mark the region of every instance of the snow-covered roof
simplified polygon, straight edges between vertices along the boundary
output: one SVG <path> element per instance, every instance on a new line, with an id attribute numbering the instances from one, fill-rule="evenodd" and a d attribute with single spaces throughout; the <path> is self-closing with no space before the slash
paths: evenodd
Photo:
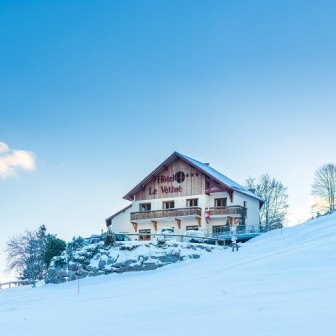
<path id="1" fill-rule="evenodd" d="M 115 217 L 121 213 L 124 212 L 129 209 L 132 205 L 131 203 L 130 205 L 128 205 L 122 209 L 106 219 L 105 222 L 106 220 L 106 224 L 107 226 L 111 225 L 111 223 L 114 217 Z"/>
<path id="2" fill-rule="evenodd" d="M 170 156 L 153 171 L 127 194 L 123 198 L 128 200 L 132 200 L 134 195 L 145 185 L 151 181 L 153 177 L 159 174 L 170 164 L 177 158 L 179 158 L 183 160 L 195 168 L 211 178 L 221 185 L 232 190 L 236 191 L 258 200 L 260 202 L 260 206 L 264 203 L 263 199 L 262 199 L 255 194 L 219 172 L 213 168 L 207 163 L 203 163 L 180 153 L 176 151 Z"/>
<path id="3" fill-rule="evenodd" d="M 263 202 L 263 199 L 262 199 L 252 192 L 226 176 L 219 172 L 213 168 L 207 163 L 203 163 L 187 156 L 176 152 L 182 159 L 183 157 L 185 161 L 187 161 L 192 165 L 202 171 L 207 175 L 210 176 L 216 180 L 220 183 L 234 190 L 249 196 L 253 198 L 255 198 Z"/>

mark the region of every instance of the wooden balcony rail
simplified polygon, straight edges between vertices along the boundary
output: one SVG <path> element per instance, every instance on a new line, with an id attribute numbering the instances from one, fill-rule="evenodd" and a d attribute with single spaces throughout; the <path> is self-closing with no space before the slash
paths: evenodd
<path id="1" fill-rule="evenodd" d="M 209 208 L 211 216 L 216 215 L 239 215 L 242 217 L 246 217 L 247 211 L 247 209 L 241 206 L 224 206 L 222 207 L 211 207 Z"/>
<path id="2" fill-rule="evenodd" d="M 202 209 L 198 207 L 189 207 L 187 208 L 176 208 L 168 209 L 156 210 L 137 212 L 131 212 L 130 215 L 131 221 L 150 219 L 169 218 L 169 217 L 176 218 L 188 216 L 201 216 L 202 214 Z"/>

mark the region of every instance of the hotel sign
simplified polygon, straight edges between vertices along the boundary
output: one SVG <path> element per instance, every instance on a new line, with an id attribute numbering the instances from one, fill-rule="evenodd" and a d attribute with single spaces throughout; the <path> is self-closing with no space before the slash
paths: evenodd
<path id="1" fill-rule="evenodd" d="M 156 180 L 157 184 L 164 184 L 169 183 L 176 182 L 180 184 L 185 180 L 186 174 L 182 171 L 178 171 L 177 173 L 170 175 L 162 175 L 158 176 Z M 177 186 L 172 185 L 168 186 L 163 186 L 161 185 L 159 189 L 163 194 L 179 193 L 183 191 L 181 185 Z M 158 190 L 157 188 L 153 188 L 153 190 L 150 186 L 149 191 L 149 195 L 154 195 L 158 194 Z M 187 174 L 188 177 L 190 175 L 188 174 Z"/>

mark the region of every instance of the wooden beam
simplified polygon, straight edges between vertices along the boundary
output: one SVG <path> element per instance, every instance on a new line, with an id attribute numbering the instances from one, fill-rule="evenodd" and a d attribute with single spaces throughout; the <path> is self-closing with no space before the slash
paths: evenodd
<path id="1" fill-rule="evenodd" d="M 236 224 L 242 219 L 240 218 L 235 218 L 234 221 L 235 225 Z"/>
<path id="2" fill-rule="evenodd" d="M 137 228 L 138 224 L 135 222 L 131 222 L 135 231 L 136 232 L 137 232 Z"/>
<path id="3" fill-rule="evenodd" d="M 231 203 L 233 203 L 233 190 L 230 190 L 228 191 Z"/>
<path id="4" fill-rule="evenodd" d="M 154 220 L 151 221 L 154 227 L 155 231 L 157 231 L 157 221 L 152 221 Z"/>
<path id="5" fill-rule="evenodd" d="M 175 218 L 175 219 L 177 223 L 178 229 L 181 229 L 181 219 Z"/>
<path id="6" fill-rule="evenodd" d="M 232 203 L 232 192 L 234 192 L 230 188 L 220 184 L 215 181 L 211 180 L 210 179 L 209 184 L 210 184 L 208 188 L 205 189 L 205 193 L 208 194 L 222 192 L 227 192 L 229 195 Z"/>

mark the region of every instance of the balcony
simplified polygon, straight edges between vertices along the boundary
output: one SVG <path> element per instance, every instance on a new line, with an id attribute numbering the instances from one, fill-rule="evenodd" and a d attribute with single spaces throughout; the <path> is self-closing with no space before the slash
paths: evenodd
<path id="1" fill-rule="evenodd" d="M 178 218 L 190 216 L 199 217 L 201 217 L 202 213 L 202 209 L 198 207 L 190 207 L 186 208 L 176 208 L 168 209 L 156 210 L 137 212 L 131 212 L 130 215 L 131 221 L 146 220 L 151 220 L 167 218 Z"/>
<path id="2" fill-rule="evenodd" d="M 211 217 L 212 216 L 232 216 L 236 215 L 238 217 L 246 217 L 247 211 L 247 209 L 241 206 L 224 206 L 222 207 L 211 207 L 209 208 Z"/>

